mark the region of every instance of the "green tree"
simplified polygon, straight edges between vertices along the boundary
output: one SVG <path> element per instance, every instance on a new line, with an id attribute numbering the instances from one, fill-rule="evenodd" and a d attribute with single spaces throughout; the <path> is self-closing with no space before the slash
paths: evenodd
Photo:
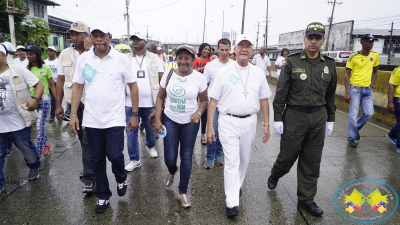
<path id="1" fill-rule="evenodd" d="M 0 3 L 0 32 L 4 32 L 6 34 L 6 38 L 9 42 L 9 36 L 10 31 L 9 24 L 8 13 L 5 12 L 6 8 L 6 1 L 9 1 L 9 4 L 12 5 L 12 1 L 10 0 L 1 0 Z M 15 29 L 16 39 L 17 40 L 23 39 L 22 30 L 23 32 L 23 27 L 21 23 L 24 19 L 25 15 L 23 14 L 14 14 L 14 25 Z M 17 7 L 22 7 L 24 2 L 24 0 L 14 0 L 16 8 Z"/>
<path id="2" fill-rule="evenodd" d="M 27 41 L 42 48 L 43 49 L 47 49 L 47 39 L 50 34 L 50 30 L 49 26 L 46 22 L 39 18 L 32 18 L 31 21 L 26 21 L 26 25 L 24 27 L 25 29 L 29 34 Z M 44 51 L 44 55 L 48 55 Z"/>

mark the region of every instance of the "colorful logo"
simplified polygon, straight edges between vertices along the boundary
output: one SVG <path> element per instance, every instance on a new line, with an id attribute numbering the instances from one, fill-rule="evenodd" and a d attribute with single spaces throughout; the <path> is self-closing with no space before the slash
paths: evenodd
<path id="1" fill-rule="evenodd" d="M 372 57 L 370 57 L 370 61 L 373 62 L 374 60 L 374 58 Z"/>
<path id="2" fill-rule="evenodd" d="M 353 222 L 365 224 L 377 223 L 387 219 L 395 213 L 399 203 L 399 199 L 395 190 L 390 186 L 384 182 L 374 179 L 365 178 L 348 182 L 337 191 L 334 201 L 335 206 L 340 215 Z"/>
<path id="3" fill-rule="evenodd" d="M 234 85 L 236 85 L 240 80 L 240 78 L 234 74 L 232 74 L 228 80 L 228 81 Z"/>
<path id="4" fill-rule="evenodd" d="M 186 91 L 182 86 L 178 86 L 179 84 L 187 82 L 187 78 L 175 78 L 180 81 L 179 83 L 172 85 L 169 89 L 170 93 L 174 96 L 177 97 L 181 97 L 185 96 L 186 92 Z"/>

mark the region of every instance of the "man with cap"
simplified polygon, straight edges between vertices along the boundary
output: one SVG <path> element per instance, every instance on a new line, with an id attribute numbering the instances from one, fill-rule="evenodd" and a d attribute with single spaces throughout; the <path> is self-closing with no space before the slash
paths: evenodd
<path id="1" fill-rule="evenodd" d="M 249 59 L 253 52 L 253 40 L 250 35 L 242 34 L 238 38 L 235 50 L 238 60 L 224 67 L 219 70 L 209 93 L 210 100 L 207 117 L 209 125 L 207 129 L 207 138 L 209 143 L 216 141 L 215 132 L 212 126 L 217 105 L 219 113 L 218 127 L 219 138 L 222 145 L 225 157 L 224 178 L 224 185 L 226 197 L 226 216 L 231 217 L 237 216 L 238 212 L 236 208 L 239 204 L 239 197 L 247 169 L 250 158 L 251 146 L 256 134 L 257 118 L 257 112 L 261 109 L 263 120 L 263 136 L 262 140 L 265 144 L 269 139 L 270 135 L 269 126 L 269 109 L 268 98 L 271 94 L 264 72 L 259 68 L 249 63 Z"/>
<path id="2" fill-rule="evenodd" d="M 263 47 L 259 50 L 259 54 L 255 55 L 252 61 L 252 64 L 257 66 L 262 69 L 266 77 L 268 73 L 268 75 L 269 79 L 272 75 L 271 70 L 271 63 L 269 57 L 265 55 L 266 49 L 267 48 Z"/>
<path id="3" fill-rule="evenodd" d="M 13 60 L 13 55 L 15 55 L 16 51 L 16 50 L 13 44 L 9 42 L 5 41 L 5 34 L 2 32 L 0 32 L 0 44 L 3 44 L 5 48 L 6 48 L 8 53 L 7 56 L 7 60 L 8 62 L 12 62 Z"/>
<path id="4" fill-rule="evenodd" d="M 59 59 L 55 57 L 57 52 L 55 47 L 53 46 L 49 46 L 47 49 L 47 53 L 49 57 L 49 58 L 44 60 L 45 64 L 50 67 L 53 73 L 53 82 L 56 87 L 56 85 L 58 75 Z M 53 92 L 50 93 L 51 99 L 51 106 L 50 117 L 49 121 L 52 122 L 54 121 L 56 108 L 56 98 L 55 100 L 56 93 L 51 93 Z"/>
<path id="5" fill-rule="evenodd" d="M 155 148 L 156 142 L 156 131 L 151 125 L 149 119 L 150 114 L 155 111 L 155 103 L 159 88 L 159 82 L 164 72 L 163 68 L 156 55 L 146 50 L 146 40 L 144 35 L 138 32 L 137 32 L 129 38 L 132 40 L 132 54 L 131 63 L 133 70 L 132 72 L 136 77 L 139 90 L 139 107 L 138 114 L 145 129 L 146 141 L 145 143 L 147 151 L 152 159 L 159 156 Z M 127 144 L 130 161 L 125 168 L 127 171 L 131 171 L 136 168 L 141 166 L 139 154 L 139 150 L 138 129 L 134 129 L 133 131 L 127 130 Z M 132 118 L 132 110 L 131 95 L 129 87 L 127 85 L 126 90 L 125 110 L 126 112 L 126 123 L 128 126 L 131 116 Z"/>
<path id="6" fill-rule="evenodd" d="M 84 23 L 80 21 L 72 23 L 69 31 L 72 44 L 69 48 L 62 50 L 59 57 L 58 75 L 56 87 L 56 116 L 59 121 L 63 121 L 64 117 L 64 110 L 62 106 L 63 97 L 67 104 L 71 104 L 72 94 L 72 89 L 73 85 L 72 81 L 75 69 L 78 59 L 84 52 L 90 48 L 91 44 L 88 32 L 88 26 Z M 85 130 L 82 126 L 82 120 L 84 108 L 84 96 L 82 98 L 78 108 L 77 114 L 80 124 L 78 135 L 82 150 L 82 159 L 83 169 L 81 177 L 84 184 L 83 193 L 89 193 L 93 192 L 95 185 L 95 179 L 90 160 L 90 151 L 89 149 Z"/>
<path id="7" fill-rule="evenodd" d="M 96 213 L 102 213 L 107 209 L 112 192 L 109 187 L 109 182 L 107 176 L 107 157 L 112 165 L 112 172 L 114 173 L 117 184 L 117 192 L 119 196 L 124 196 L 127 189 L 127 173 L 124 167 L 124 156 L 123 151 L 124 147 L 125 113 L 125 89 L 127 84 L 131 95 L 132 113 L 126 128 L 132 130 L 137 129 L 139 112 L 138 109 L 138 88 L 136 82 L 136 74 L 134 74 L 130 61 L 125 55 L 120 53 L 109 45 L 112 39 L 109 29 L 104 25 L 98 24 L 92 27 L 91 38 L 94 47 L 80 56 L 75 69 L 73 80 L 73 87 L 71 109 L 71 118 L 70 125 L 71 131 L 76 135 L 81 126 L 85 128 L 90 151 L 90 158 L 93 171 L 95 175 L 96 183 L 96 187 L 94 192 L 98 199 L 95 209 Z M 77 113 L 83 93 L 83 89 L 85 89 L 85 108 L 81 125 Z"/>
<path id="8" fill-rule="evenodd" d="M 370 34 L 366 34 L 361 37 L 361 41 L 362 49 L 352 54 L 349 58 L 346 65 L 346 69 L 344 77 L 345 91 L 345 101 L 349 104 L 348 127 L 348 134 L 347 139 L 349 147 L 356 148 L 357 146 L 354 140 L 360 140 L 359 131 L 368 121 L 374 113 L 374 106 L 373 102 L 374 98 L 373 93 L 373 86 L 377 78 L 379 63 L 379 53 L 372 51 L 374 43 L 374 37 Z M 359 118 L 358 115 L 360 104 L 363 112 Z"/>
<path id="9" fill-rule="evenodd" d="M 157 53 L 157 57 L 163 62 L 166 62 L 167 60 L 163 52 L 163 47 L 162 49 L 159 45 L 156 49 Z"/>
<path id="10" fill-rule="evenodd" d="M 274 129 L 276 133 L 281 134 L 280 148 L 280 152 L 272 168 L 270 177 L 268 179 L 268 186 L 271 190 L 275 188 L 279 179 L 289 172 L 294 163 L 298 159 L 297 173 L 298 189 L 297 187 L 298 207 L 304 209 L 314 216 L 321 216 L 324 212 L 314 203 L 314 198 L 317 192 L 317 185 L 325 136 L 329 136 L 332 132 L 335 119 L 335 94 L 337 79 L 335 61 L 329 57 L 321 54 L 320 49 L 324 42 L 325 26 L 317 21 L 308 25 L 306 30 L 304 39 L 305 49 L 302 51 L 288 55 L 280 75 L 273 104 L 274 112 Z"/>
<path id="11" fill-rule="evenodd" d="M 5 177 L 3 171 L 8 143 L 11 141 L 22 153 L 24 157 L 26 165 L 30 168 L 28 179 L 30 181 L 37 179 L 39 175 L 38 169 L 41 163 L 34 144 L 31 139 L 32 120 L 37 119 L 39 115 L 37 111 L 39 101 L 42 95 L 45 86 L 39 80 L 39 79 L 25 68 L 20 66 L 9 65 L 7 62 L 7 51 L 4 45 L 0 44 L 0 195 L 5 192 Z M 32 97 L 29 87 L 35 87 L 34 94 Z"/>
<path id="12" fill-rule="evenodd" d="M 24 67 L 28 66 L 29 62 L 27 58 L 27 55 L 25 51 L 24 52 L 25 47 L 20 45 L 21 46 L 17 46 L 16 50 L 17 52 L 18 58 L 13 59 L 13 61 L 12 61 L 14 65 L 19 65 Z"/>

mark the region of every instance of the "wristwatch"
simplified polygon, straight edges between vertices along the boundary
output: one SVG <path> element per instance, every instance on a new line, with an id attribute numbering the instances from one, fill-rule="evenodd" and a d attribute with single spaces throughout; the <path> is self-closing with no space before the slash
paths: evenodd
<path id="1" fill-rule="evenodd" d="M 31 97 L 31 98 L 37 101 L 38 104 L 40 100 L 41 99 L 34 96 L 32 96 Z"/>
<path id="2" fill-rule="evenodd" d="M 132 116 L 139 116 L 139 113 L 137 112 L 132 112 Z"/>

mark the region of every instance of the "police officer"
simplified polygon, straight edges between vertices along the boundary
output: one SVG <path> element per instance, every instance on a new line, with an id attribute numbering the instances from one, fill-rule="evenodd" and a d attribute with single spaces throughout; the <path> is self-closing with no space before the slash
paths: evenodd
<path id="1" fill-rule="evenodd" d="M 317 182 L 319 175 L 322 152 L 325 136 L 329 136 L 333 129 L 336 107 L 334 103 L 337 80 L 335 61 L 331 58 L 321 54 L 320 49 L 324 42 L 325 28 L 323 24 L 315 22 L 308 25 L 306 31 L 304 39 L 305 49 L 300 52 L 288 55 L 280 76 L 277 86 L 276 94 L 273 102 L 274 114 L 274 131 L 281 135 L 280 152 L 274 165 L 271 171 L 271 175 L 268 180 L 268 186 L 272 191 L 277 185 L 278 179 L 287 174 L 294 163 L 298 158 L 297 179 L 298 177 L 298 207 L 303 208 L 311 214 L 315 216 L 321 216 L 323 213 L 322 209 L 318 207 L 314 201 L 314 197 L 317 191 Z"/>

